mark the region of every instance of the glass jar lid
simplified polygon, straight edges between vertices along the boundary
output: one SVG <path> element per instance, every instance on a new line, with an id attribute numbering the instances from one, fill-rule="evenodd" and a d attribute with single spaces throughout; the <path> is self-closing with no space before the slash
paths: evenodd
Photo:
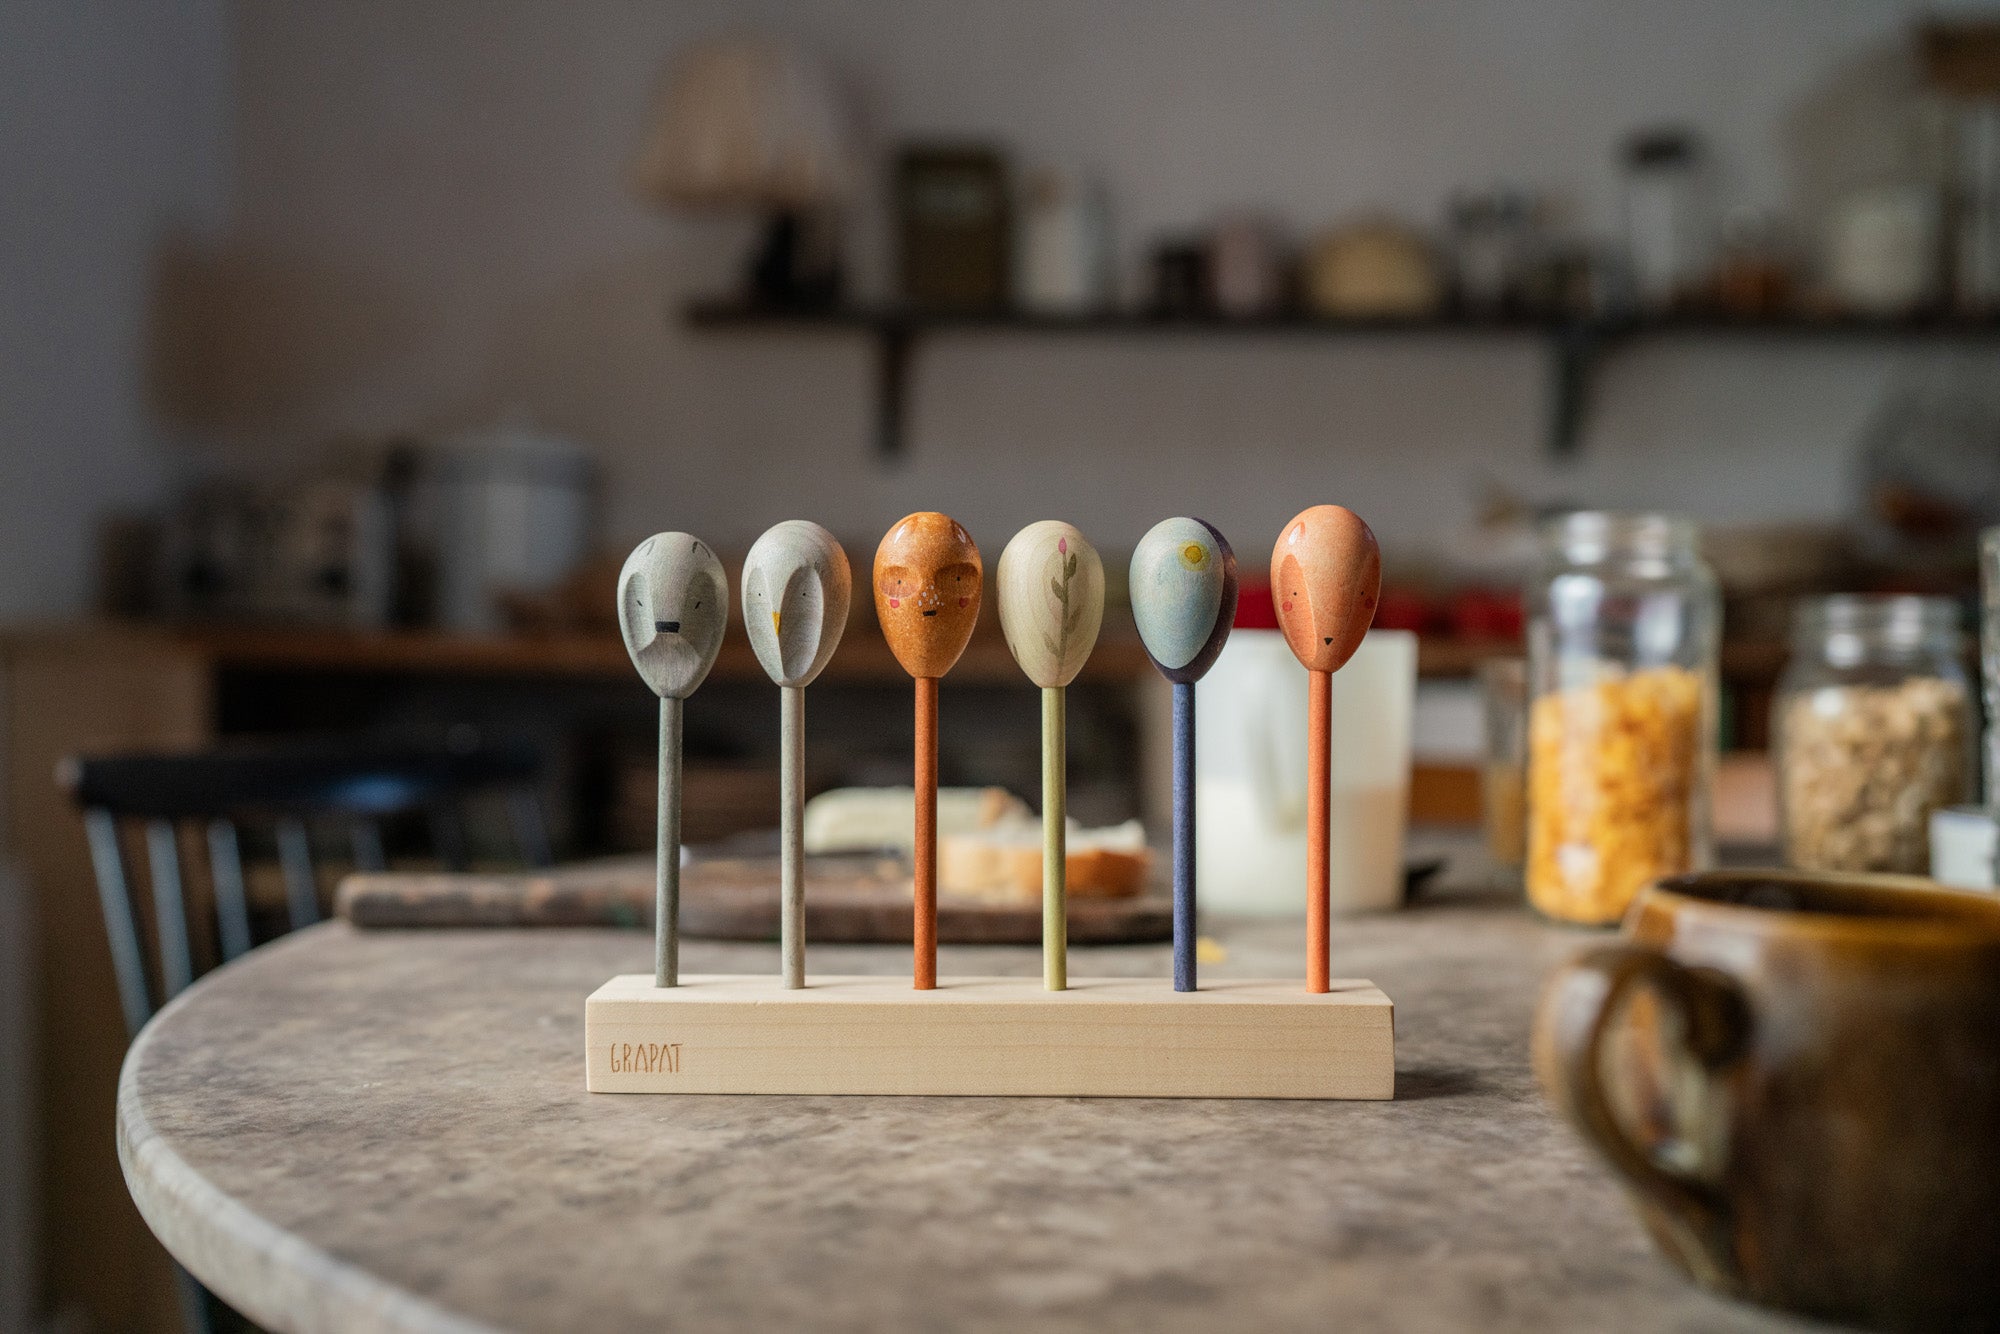
<path id="1" fill-rule="evenodd" d="M 1684 517 L 1660 513 L 1581 510 L 1561 515 L 1546 522 L 1541 532 L 1545 553 L 1567 564 L 1588 566 L 1616 560 L 1637 560 L 1669 563 L 1692 562 L 1697 554 L 1698 532 L 1692 521 Z"/>
<path id="2" fill-rule="evenodd" d="M 1959 647 L 1960 608 L 1954 600 L 1941 597 L 1898 594 L 1838 594 L 1802 599 L 1795 607 L 1793 618 L 1793 649 L 1824 657 L 1837 665 L 1850 665 L 1878 655 L 1935 652 L 1956 654 Z"/>

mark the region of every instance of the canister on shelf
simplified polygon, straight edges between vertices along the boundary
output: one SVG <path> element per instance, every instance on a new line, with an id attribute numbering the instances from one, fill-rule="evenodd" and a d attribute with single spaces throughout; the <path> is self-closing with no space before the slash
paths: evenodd
<path id="1" fill-rule="evenodd" d="M 1792 655 L 1778 690 L 1775 713 L 1781 823 L 1786 864 L 1800 869 L 1923 874 L 1929 870 L 1929 825 L 1933 811 L 1964 801 L 1970 793 L 1973 749 L 1970 688 L 1961 661 L 1958 607 L 1949 599 L 1888 595 L 1839 595 L 1802 601 L 1795 614 Z"/>
<path id="2" fill-rule="evenodd" d="M 1526 887 L 1531 905 L 1552 918 L 1602 926 L 1617 922 L 1638 890 L 1657 877 L 1700 868 L 1710 860 L 1709 790 L 1715 759 L 1714 705 L 1720 614 L 1716 580 L 1699 557 L 1693 524 L 1667 515 L 1578 512 L 1553 520 L 1544 528 L 1544 562 L 1530 592 L 1529 830 Z"/>

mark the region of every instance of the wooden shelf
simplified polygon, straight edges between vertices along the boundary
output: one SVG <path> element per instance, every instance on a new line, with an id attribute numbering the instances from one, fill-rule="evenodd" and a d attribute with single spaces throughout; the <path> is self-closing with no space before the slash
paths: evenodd
<path id="1" fill-rule="evenodd" d="M 703 301 L 685 310 L 686 323 L 699 331 L 761 333 L 859 333 L 877 343 L 877 454 L 890 461 L 904 454 L 909 369 L 917 340 L 935 334 L 998 334 L 1036 336 L 1462 337 L 1531 337 L 1548 343 L 1551 379 L 1548 448 L 1557 458 L 1573 455 L 1578 448 L 1596 366 L 1613 348 L 1645 338 L 1748 337 L 1767 339 L 2000 339 L 2000 317 L 1923 314 L 1892 318 L 1807 314 L 1743 317 L 1697 312 L 1610 318 L 1564 316 L 1443 314 L 1423 317 L 1333 318 L 1298 313 L 1236 320 L 1217 316 L 1166 316 L 1110 311 L 1061 316 L 1009 310 L 946 312 L 888 306 L 789 311 Z"/>

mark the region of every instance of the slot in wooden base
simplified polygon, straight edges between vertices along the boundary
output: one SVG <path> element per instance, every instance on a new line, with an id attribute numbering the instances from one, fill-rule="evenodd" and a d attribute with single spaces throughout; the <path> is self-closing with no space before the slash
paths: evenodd
<path id="1" fill-rule="evenodd" d="M 1196 992 L 1176 993 L 1165 979 L 1072 979 L 1068 991 L 1046 992 L 1039 978 L 946 978 L 935 991 L 914 991 L 907 977 L 819 977 L 803 990 L 786 990 L 777 976 L 693 975 L 669 990 L 654 987 L 650 975 L 624 975 L 606 982 L 586 1003 L 587 1086 L 592 1092 L 1390 1099 L 1394 1089 L 1393 1005 L 1370 981 L 1336 980 L 1328 994 L 1309 994 L 1298 979 L 1212 981 Z"/>

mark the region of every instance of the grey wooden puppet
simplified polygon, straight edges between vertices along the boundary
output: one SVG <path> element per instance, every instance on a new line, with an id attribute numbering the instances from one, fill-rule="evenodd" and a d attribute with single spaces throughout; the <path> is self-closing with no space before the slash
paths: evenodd
<path id="1" fill-rule="evenodd" d="M 718 559 L 706 544 L 686 533 L 670 532 L 647 538 L 626 560 L 618 581 L 619 620 L 626 646 L 642 679 L 661 699 L 656 897 L 656 986 L 677 986 L 682 730 L 682 702 L 701 685 L 717 657 L 727 624 L 728 596 L 726 577 Z"/>
<path id="2" fill-rule="evenodd" d="M 811 521 L 789 520 L 772 527 L 751 547 L 742 572 L 742 603 L 747 632 L 757 659 L 781 691 L 781 937 L 785 983 L 788 988 L 804 987 L 804 858 L 803 833 L 804 767 L 803 726 L 804 688 L 823 670 L 839 643 L 848 618 L 851 601 L 851 571 L 845 552 L 829 531 Z"/>

